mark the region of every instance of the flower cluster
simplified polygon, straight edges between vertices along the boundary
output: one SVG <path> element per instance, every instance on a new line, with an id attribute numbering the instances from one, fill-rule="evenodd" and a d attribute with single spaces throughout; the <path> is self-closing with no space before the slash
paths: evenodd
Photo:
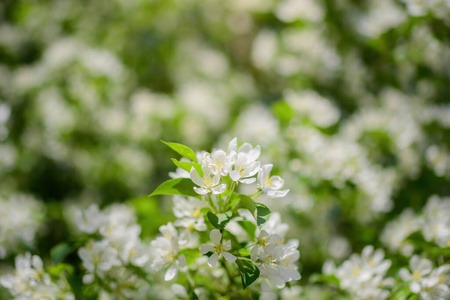
<path id="1" fill-rule="evenodd" d="M 142 283 L 143 278 L 139 278 L 135 271 L 136 268 L 142 268 L 147 264 L 150 257 L 149 245 L 142 242 L 139 237 L 141 228 L 136 222 L 134 212 L 124 205 L 112 205 L 101 212 L 94 203 L 85 210 L 77 210 L 75 217 L 76 225 L 80 231 L 93 237 L 89 239 L 84 247 L 79 248 L 78 253 L 86 272 L 83 278 L 83 284 L 89 284 L 94 283 L 98 285 L 107 292 L 124 297 L 133 297 L 135 291 Z"/>
<path id="2" fill-rule="evenodd" d="M 421 296 L 422 299 L 435 299 L 439 300 L 448 299 L 450 296 L 450 265 L 448 264 L 442 265 L 434 269 L 432 262 L 428 259 L 413 255 L 409 262 L 409 270 L 406 268 L 402 268 L 399 273 L 401 279 L 408 284 L 410 291 Z"/>
<path id="3" fill-rule="evenodd" d="M 25 246 L 30 247 L 34 245 L 35 238 L 43 222 L 45 209 L 43 204 L 31 196 L 20 194 L 14 194 L 7 197 L 0 197 L 0 259 L 6 257 L 7 254 L 16 252 Z"/>
<path id="4" fill-rule="evenodd" d="M 270 197 L 284 197 L 290 190 L 282 190 L 284 180 L 278 176 L 271 176 L 272 164 L 262 165 L 258 159 L 261 153 L 260 146 L 253 147 L 246 142 L 239 147 L 235 138 L 229 143 L 227 151 L 217 149 L 211 152 L 195 153 L 186 146 L 174 143 L 166 143 L 171 148 L 186 157 L 180 161 L 174 160 L 179 170 L 170 174 L 172 178 L 159 186 L 152 195 L 173 195 L 173 211 L 178 220 L 160 227 L 161 236 L 151 242 L 152 256 L 151 268 L 154 272 L 165 268 L 164 280 L 173 280 L 181 270 L 185 275 L 193 271 L 206 277 L 209 271 L 202 267 L 202 257 L 198 257 L 193 264 L 188 262 L 197 256 L 192 252 L 208 256 L 206 263 L 211 268 L 217 268 L 218 263 L 228 277 L 219 276 L 216 280 L 227 280 L 230 286 L 234 281 L 235 272 L 240 272 L 244 289 L 261 277 L 261 291 L 271 291 L 271 287 L 283 288 L 286 282 L 301 279 L 297 264 L 300 254 L 297 249 L 299 244 L 298 240 L 283 241 L 288 226 L 281 223 L 279 214 L 273 213 L 263 204 L 255 201 L 257 197 L 264 194 Z M 250 196 L 237 193 L 240 184 L 254 189 Z M 231 271 L 225 261 L 236 266 Z M 202 286 L 190 286 L 191 292 Z M 212 289 L 211 293 L 220 293 L 220 289 Z M 205 240 L 205 232 L 209 238 Z"/>
<path id="5" fill-rule="evenodd" d="M 39 256 L 27 253 L 24 255 L 20 255 L 16 257 L 14 274 L 7 275 L 0 277 L 0 285 L 8 289 L 13 297 L 16 299 L 25 299 L 74 300 L 75 298 L 70 289 L 69 285 L 64 278 L 60 278 L 56 281 L 52 281 L 51 275 L 45 272 L 43 262 Z"/>
<path id="6" fill-rule="evenodd" d="M 386 277 L 386 274 L 391 265 L 391 261 L 387 259 L 384 259 L 384 251 L 381 249 L 374 250 L 373 246 L 366 246 L 360 255 L 354 254 L 339 267 L 336 270 L 331 263 L 324 265 L 324 273 L 333 274 L 339 279 L 341 289 L 345 290 L 355 299 L 385 299 L 391 294 L 385 288 L 392 286 L 394 282 L 392 278 Z"/>
<path id="7" fill-rule="evenodd" d="M 383 242 L 391 251 L 399 251 L 407 256 L 411 255 L 414 249 L 413 244 L 408 240 L 409 236 L 415 232 L 420 232 L 425 240 L 429 242 L 435 243 L 438 247 L 443 248 L 449 247 L 450 243 L 450 221 L 448 216 L 450 215 L 450 202 L 448 197 L 441 197 L 434 195 L 429 198 L 421 214 L 415 214 L 409 209 L 404 211 L 399 218 L 388 223 L 385 228 L 381 236 Z"/>

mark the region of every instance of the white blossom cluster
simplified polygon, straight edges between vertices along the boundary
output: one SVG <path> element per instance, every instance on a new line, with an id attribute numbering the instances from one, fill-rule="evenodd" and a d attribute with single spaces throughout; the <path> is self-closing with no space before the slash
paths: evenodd
<path id="1" fill-rule="evenodd" d="M 18 255 L 15 259 L 15 269 L 13 274 L 10 274 L 0 277 L 0 285 L 8 289 L 13 297 L 17 300 L 39 299 L 58 300 L 75 300 L 74 296 L 70 291 L 69 285 L 66 280 L 61 278 L 55 282 L 49 274 L 45 272 L 43 262 L 39 256 L 27 253 L 24 255 Z"/>
<path id="2" fill-rule="evenodd" d="M 410 291 L 416 294 L 419 294 L 421 299 L 427 300 L 425 299 L 442 300 L 450 298 L 450 264 L 445 264 L 433 269 L 433 263 L 428 259 L 415 255 L 411 257 L 409 264 L 409 269 L 403 267 L 399 272 L 400 278 L 408 284 Z"/>
<path id="3" fill-rule="evenodd" d="M 301 255 L 297 249 L 299 244 L 298 240 L 291 240 L 285 243 L 283 238 L 287 230 L 287 225 L 281 223 L 279 214 L 273 213 L 268 221 L 261 229 L 257 229 L 256 221 L 250 212 L 244 209 L 239 209 L 235 219 L 231 220 L 223 229 L 215 229 L 209 230 L 206 221 L 206 212 L 221 214 L 230 213 L 237 205 L 230 206 L 233 193 L 240 184 L 247 185 L 256 184 L 252 198 L 264 194 L 273 198 L 285 197 L 289 190 L 282 190 L 283 180 L 278 176 L 270 176 L 273 166 L 269 164 L 263 165 L 258 161 L 261 151 L 259 146 L 254 147 L 247 143 L 238 147 L 236 137 L 229 143 L 227 151 L 216 149 L 210 153 L 206 152 L 198 153 L 201 163 L 194 167 L 188 172 L 178 169 L 176 173 L 171 173 L 173 180 L 180 178 L 190 179 L 194 185 L 193 189 L 199 198 L 174 196 L 173 201 L 173 211 L 178 220 L 160 227 L 161 235 L 151 242 L 152 259 L 151 270 L 156 272 L 164 268 L 165 272 L 164 280 L 172 280 L 180 271 L 187 272 L 190 268 L 206 274 L 210 271 L 204 269 L 199 265 L 188 265 L 186 256 L 193 249 L 198 249 L 203 254 L 208 255 L 207 264 L 212 268 L 217 266 L 222 257 L 230 263 L 242 261 L 250 261 L 259 268 L 262 279 L 262 292 L 271 292 L 271 285 L 280 288 L 284 287 L 286 282 L 301 279 L 296 263 Z M 228 232 L 233 234 L 251 249 L 247 257 L 243 257 L 230 240 L 225 238 L 225 234 L 229 236 Z M 250 229 L 253 239 L 237 224 L 242 221 L 252 223 L 253 229 Z M 200 232 L 209 231 L 209 238 L 211 242 L 201 243 Z M 185 158 L 182 162 L 194 164 Z"/>
<path id="4" fill-rule="evenodd" d="M 410 256 L 414 249 L 413 244 L 406 239 L 414 232 L 421 232 L 426 241 L 435 243 L 442 248 L 449 247 L 450 243 L 450 198 L 433 195 L 429 199 L 421 214 L 415 214 L 409 209 L 405 210 L 397 219 L 392 221 L 387 224 L 381 236 L 382 242 L 392 251 L 399 251 L 406 256 Z"/>
<path id="5" fill-rule="evenodd" d="M 86 272 L 83 278 L 83 284 L 89 284 L 94 283 L 99 285 L 105 292 L 127 298 L 132 298 L 136 296 L 136 290 L 143 284 L 142 279 L 134 272 L 134 268 L 142 268 L 148 263 L 150 256 L 149 245 L 142 242 L 139 237 L 141 228 L 136 222 L 134 213 L 131 209 L 124 205 L 112 205 L 101 211 L 94 203 L 87 209 L 77 211 L 75 216 L 78 229 L 82 232 L 93 236 L 84 247 L 79 248 L 78 253 Z"/>
<path id="6" fill-rule="evenodd" d="M 386 276 L 386 274 L 391 265 L 391 261 L 384 258 L 384 251 L 381 249 L 374 250 L 374 246 L 366 246 L 363 250 L 361 254 L 352 254 L 350 258 L 344 262 L 337 269 L 330 261 L 324 265 L 324 273 L 329 274 L 334 274 L 339 280 L 340 288 L 346 291 L 351 295 L 353 299 L 386 299 L 390 294 L 387 288 L 395 284 L 392 278 Z"/>
<path id="7" fill-rule="evenodd" d="M 14 194 L 0 197 L 0 259 L 5 257 L 9 254 L 18 252 L 25 247 L 33 247 L 36 236 L 38 232 L 42 227 L 45 213 L 45 208 L 42 203 L 31 196 L 23 194 Z"/>

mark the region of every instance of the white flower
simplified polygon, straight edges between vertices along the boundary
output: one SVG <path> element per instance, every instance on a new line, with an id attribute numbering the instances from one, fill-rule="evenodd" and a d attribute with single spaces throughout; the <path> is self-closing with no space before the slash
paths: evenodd
<path id="1" fill-rule="evenodd" d="M 168 281 L 173 279 L 178 273 L 178 269 L 186 267 L 186 259 L 185 255 L 179 255 L 179 250 L 178 241 L 175 237 L 170 239 L 163 237 L 158 237 L 157 239 L 151 242 L 151 250 L 156 257 L 151 265 L 151 270 L 158 271 L 165 267 L 168 267 L 164 277 L 164 280 Z"/>
<path id="2" fill-rule="evenodd" d="M 213 170 L 207 166 L 203 165 L 202 168 L 203 173 L 203 177 L 201 177 L 195 168 L 191 168 L 190 177 L 193 182 L 201 188 L 194 187 L 195 192 L 199 194 L 204 195 L 209 193 L 216 194 L 222 194 L 226 188 L 226 184 L 220 184 L 220 175 L 214 174 Z"/>
<path id="3" fill-rule="evenodd" d="M 31 256 L 30 252 L 23 255 L 16 256 L 16 268 L 13 274 L 7 275 L 0 277 L 0 285 L 8 289 L 14 298 L 15 299 L 60 299 L 73 300 L 74 298 L 73 294 L 68 291 L 68 286 L 65 286 L 66 282 L 64 281 L 59 281 L 58 285 L 52 282 L 49 274 L 45 273 L 43 266 L 43 263 L 40 257 L 35 255 Z"/>
<path id="4" fill-rule="evenodd" d="M 84 267 L 89 273 L 100 272 L 104 272 L 109 271 L 112 267 L 122 265 L 118 258 L 118 254 L 116 249 L 112 248 L 107 240 L 102 240 L 95 242 L 89 242 L 87 246 L 79 249 L 78 254 L 82 261 Z M 83 277 L 83 282 L 86 284 L 92 282 L 93 278 L 91 274 L 88 274 Z"/>
<path id="5" fill-rule="evenodd" d="M 402 268 L 399 273 L 401 279 L 407 282 L 410 282 L 410 290 L 414 293 L 418 293 L 422 290 L 424 282 L 424 277 L 429 274 L 432 270 L 432 263 L 430 260 L 414 255 L 410 260 L 409 265 L 411 272 L 405 268 Z"/>
<path id="6" fill-rule="evenodd" d="M 420 294 L 423 299 L 431 299 L 442 300 L 450 298 L 450 265 L 442 265 L 432 271 L 428 278 L 425 278 L 423 282 L 424 288 Z"/>
<path id="7" fill-rule="evenodd" d="M 266 194 L 271 197 L 284 197 L 290 190 L 279 190 L 283 187 L 284 182 L 282 178 L 278 176 L 271 176 L 270 178 L 270 173 L 272 169 L 273 165 L 271 164 L 267 164 L 262 166 L 258 173 L 257 179 L 260 187 L 262 191 Z"/>
<path id="8" fill-rule="evenodd" d="M 354 254 L 338 268 L 335 270 L 336 277 L 339 279 L 341 288 L 348 291 L 354 298 L 361 299 L 384 299 L 390 294 L 382 288 L 391 284 L 392 280 L 391 278 L 383 278 L 391 264 L 389 260 L 384 260 L 384 252 L 380 249 L 374 251 L 374 247 L 369 245 L 364 248 L 361 255 Z"/>
<path id="9" fill-rule="evenodd" d="M 211 153 L 212 154 L 205 152 L 202 160 L 202 164 L 207 166 L 211 169 L 213 173 L 217 175 L 226 176 L 230 170 L 232 166 L 232 156 L 228 155 L 225 151 L 221 150 L 216 150 Z"/>
<path id="10" fill-rule="evenodd" d="M 75 219 L 76 225 L 80 231 L 88 233 L 93 233 L 98 230 L 103 221 L 103 217 L 99 210 L 98 206 L 95 204 L 91 204 L 87 210 L 83 211 L 79 210 L 75 211 Z"/>
<path id="11" fill-rule="evenodd" d="M 186 217 L 189 218 L 202 218 L 200 210 L 207 206 L 203 202 L 196 198 L 192 197 L 185 198 L 177 195 L 173 197 L 173 212 L 176 217 L 181 219 Z"/>
<path id="12" fill-rule="evenodd" d="M 258 259 L 262 251 L 268 246 L 272 244 L 279 245 L 277 244 L 281 243 L 282 239 L 278 234 L 270 234 L 266 231 L 265 230 L 261 230 L 261 231 L 258 238 L 257 236 L 257 241 L 255 245 L 253 247 L 251 251 L 251 259 L 255 261 L 256 260 Z"/>
<path id="13" fill-rule="evenodd" d="M 282 246 L 282 253 L 278 260 L 281 278 L 287 282 L 294 280 L 298 280 L 302 277 L 298 271 L 298 268 L 295 263 L 297 262 L 300 257 L 300 253 L 297 249 L 299 244 L 299 240 L 291 240 L 286 244 Z"/>
<path id="14" fill-rule="evenodd" d="M 253 183 L 256 179 L 251 177 L 257 174 L 260 168 L 260 162 L 256 161 L 260 157 L 261 150 L 259 145 L 253 148 L 250 144 L 247 143 L 243 144 L 237 151 L 237 139 L 235 138 L 230 142 L 228 151 L 229 153 L 229 160 L 231 163 L 229 171 L 229 175 L 232 180 L 247 184 Z"/>
<path id="15" fill-rule="evenodd" d="M 222 241 L 222 235 L 219 229 L 215 229 L 210 232 L 210 238 L 214 245 L 214 246 L 207 244 L 202 244 L 200 247 L 200 252 L 204 254 L 210 252 L 214 253 L 208 258 L 208 265 L 213 268 L 217 263 L 220 255 L 222 254 L 228 262 L 234 262 L 238 258 L 232 254 L 228 252 L 231 248 L 231 241 Z"/>
<path id="16" fill-rule="evenodd" d="M 131 239 L 130 241 L 126 242 L 120 254 L 120 258 L 126 263 L 128 262 L 136 266 L 142 267 L 149 259 L 149 255 L 148 246 L 144 245 L 140 240 Z"/>
<path id="17" fill-rule="evenodd" d="M 172 223 L 169 223 L 160 227 L 160 232 L 164 235 L 151 242 L 150 248 L 155 258 L 152 263 L 150 267 L 152 270 L 157 271 L 161 270 L 163 268 L 168 267 L 164 279 L 167 281 L 172 280 L 177 274 L 179 269 L 184 269 L 186 265 L 186 259 L 185 255 L 179 253 L 179 245 L 180 243 L 178 233 Z"/>

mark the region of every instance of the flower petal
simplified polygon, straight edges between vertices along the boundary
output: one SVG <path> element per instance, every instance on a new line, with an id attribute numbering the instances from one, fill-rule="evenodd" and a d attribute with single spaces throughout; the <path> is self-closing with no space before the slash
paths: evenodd
<path id="1" fill-rule="evenodd" d="M 211 189 L 213 194 L 221 194 L 225 191 L 226 187 L 226 183 L 222 184 Z"/>
<path id="2" fill-rule="evenodd" d="M 200 176 L 196 169 L 192 167 L 191 171 L 190 172 L 190 177 L 191 179 L 196 185 L 201 186 L 203 187 L 204 185 L 203 179 Z"/>
<path id="3" fill-rule="evenodd" d="M 176 275 L 178 271 L 178 269 L 176 265 L 174 264 L 172 264 L 168 269 L 166 273 L 165 274 L 164 279 L 165 281 L 169 281 L 173 279 Z"/>
<path id="4" fill-rule="evenodd" d="M 218 261 L 218 253 L 213 253 L 208 260 L 208 265 L 211 267 L 215 267 Z"/>
<path id="5" fill-rule="evenodd" d="M 217 245 L 220 244 L 222 237 L 222 235 L 220 231 L 221 230 L 215 229 L 210 232 L 210 238 L 213 243 Z"/>
<path id="6" fill-rule="evenodd" d="M 230 262 L 235 262 L 237 258 L 237 257 L 232 254 L 228 252 L 222 252 L 222 253 L 226 260 Z"/>
<path id="7" fill-rule="evenodd" d="M 214 247 L 208 244 L 202 244 L 199 249 L 202 254 L 205 254 L 209 252 L 214 252 Z"/>

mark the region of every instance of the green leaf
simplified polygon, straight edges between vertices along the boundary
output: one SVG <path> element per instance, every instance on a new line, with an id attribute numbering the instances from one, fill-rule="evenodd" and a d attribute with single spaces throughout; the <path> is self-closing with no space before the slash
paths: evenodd
<path id="1" fill-rule="evenodd" d="M 255 224 L 249 221 L 245 220 L 240 220 L 242 221 L 237 221 L 237 222 L 246 232 L 253 241 L 255 238 L 256 227 L 258 227 Z"/>
<path id="2" fill-rule="evenodd" d="M 259 226 L 263 225 L 269 220 L 271 212 L 269 208 L 266 206 L 260 203 L 256 203 L 257 215 L 256 222 L 257 220 L 257 225 Z"/>
<path id="3" fill-rule="evenodd" d="M 410 291 L 409 287 L 405 287 L 401 289 L 394 293 L 393 294 L 390 299 L 395 300 L 400 300 L 409 299 L 410 296 L 414 294 Z"/>
<path id="4" fill-rule="evenodd" d="M 65 257 L 72 251 L 72 247 L 67 243 L 60 243 L 53 247 L 50 252 L 51 259 L 53 263 L 55 265 L 64 260 Z"/>
<path id="5" fill-rule="evenodd" d="M 203 172 L 201 168 L 202 166 L 201 164 L 188 162 L 183 162 L 176 160 L 178 159 L 171 158 L 172 162 L 178 167 L 188 172 L 190 172 L 192 168 L 195 168 L 201 177 L 202 175 L 203 177 Z"/>
<path id="6" fill-rule="evenodd" d="M 197 247 L 194 249 L 182 249 L 177 253 L 180 255 L 185 255 L 187 262 L 188 265 L 195 263 L 196 259 L 201 256 L 202 256 L 202 254 Z"/>
<path id="7" fill-rule="evenodd" d="M 239 195 L 240 201 L 240 205 L 245 208 L 249 210 L 252 215 L 254 216 L 256 211 L 256 205 L 255 203 L 249 196 L 245 195 Z"/>
<path id="8" fill-rule="evenodd" d="M 332 275 L 318 274 L 314 274 L 309 278 L 310 283 L 324 283 L 332 285 L 339 286 L 339 280 L 336 276 Z"/>
<path id="9" fill-rule="evenodd" d="M 218 229 L 222 229 L 231 221 L 232 217 L 232 212 L 221 213 L 219 214 L 215 214 L 211 212 L 208 212 L 207 215 L 208 218 L 211 223 L 214 227 Z"/>
<path id="10" fill-rule="evenodd" d="M 294 111 L 289 104 L 285 101 L 277 101 L 272 107 L 274 113 L 282 123 L 289 123 L 293 117 L 294 115 Z"/>
<path id="11" fill-rule="evenodd" d="M 243 288 L 245 289 L 258 279 L 260 275 L 260 272 L 257 266 L 254 265 L 250 260 L 238 259 L 237 258 L 236 262 L 238 266 L 242 281 Z"/>
<path id="12" fill-rule="evenodd" d="M 240 199 L 239 195 L 237 193 L 233 192 L 230 197 L 231 198 L 227 199 L 226 205 L 227 203 L 226 210 L 231 210 L 229 209 L 233 208 Z"/>
<path id="13" fill-rule="evenodd" d="M 198 161 L 195 153 L 192 149 L 187 146 L 177 143 L 170 142 L 166 142 L 161 140 L 161 142 L 165 144 L 171 148 L 173 150 L 182 156 L 196 163 L 198 163 Z"/>
<path id="14" fill-rule="evenodd" d="M 46 268 L 46 272 L 53 276 L 58 277 L 62 275 L 62 273 L 66 273 L 65 275 L 67 276 L 73 273 L 74 269 L 75 268 L 71 265 L 62 263 L 58 263 L 58 264 Z"/>
<path id="15" fill-rule="evenodd" d="M 196 197 L 198 198 L 199 196 L 193 189 L 194 185 L 191 179 L 187 178 L 177 178 L 175 179 L 171 179 L 164 182 L 156 188 L 154 192 L 148 196 L 165 195 L 182 195 Z"/>

